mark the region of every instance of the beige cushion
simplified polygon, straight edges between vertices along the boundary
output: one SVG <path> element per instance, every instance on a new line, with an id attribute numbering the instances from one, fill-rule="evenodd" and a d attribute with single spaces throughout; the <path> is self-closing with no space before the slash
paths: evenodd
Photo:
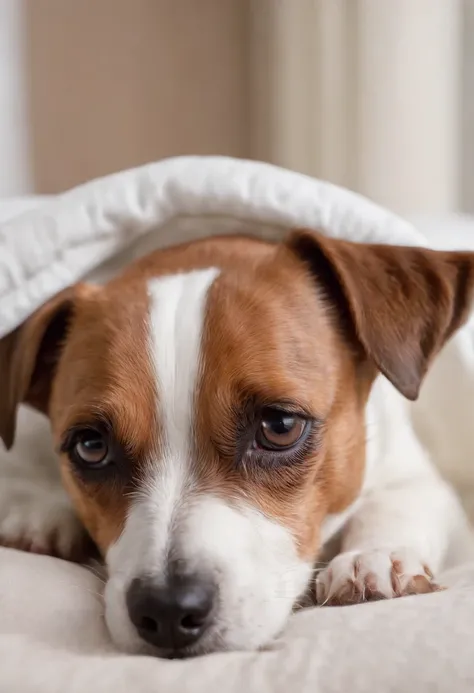
<path id="1" fill-rule="evenodd" d="M 169 693 L 213 693 L 277 693 L 310 693 L 424 692 L 443 691 L 471 693 L 474 688 L 473 626 L 474 622 L 474 564 L 446 577 L 453 589 L 435 594 L 345 608 L 311 609 L 293 616 L 283 636 L 268 650 L 258 653 L 225 653 L 184 661 L 170 661 L 118 654 L 110 643 L 104 623 L 100 580 L 86 569 L 53 558 L 33 556 L 8 549 L 0 549 L 0 691 L 7 693 L 60 693 L 139 693 L 165 691 Z"/>

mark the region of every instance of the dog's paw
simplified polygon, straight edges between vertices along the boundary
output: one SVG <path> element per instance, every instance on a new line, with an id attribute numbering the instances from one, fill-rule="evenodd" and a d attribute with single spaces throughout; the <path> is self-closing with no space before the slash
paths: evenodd
<path id="1" fill-rule="evenodd" d="M 363 552 L 346 552 L 335 557 L 324 570 L 318 573 L 316 580 L 316 596 L 318 605 L 348 605 L 364 602 L 439 591 L 441 587 L 437 585 L 428 566 L 421 561 L 416 553 L 409 549 L 401 549 L 396 551 L 382 550 L 374 550 Z"/>
<path id="2" fill-rule="evenodd" d="M 0 545 L 31 552 L 51 555 L 71 560 L 82 560 L 86 554 L 88 542 L 83 529 L 64 490 L 60 487 L 54 485 L 50 488 L 44 485 L 24 480 L 3 479 L 0 488 Z"/>

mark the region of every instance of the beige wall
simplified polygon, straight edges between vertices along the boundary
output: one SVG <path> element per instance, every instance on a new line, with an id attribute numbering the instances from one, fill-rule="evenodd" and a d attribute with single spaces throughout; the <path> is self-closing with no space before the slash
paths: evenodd
<path id="1" fill-rule="evenodd" d="M 460 135 L 461 159 L 461 209 L 474 215 L 474 2 L 470 0 L 463 0 L 464 21 L 463 26 L 462 95 L 462 127 Z"/>
<path id="2" fill-rule="evenodd" d="M 26 29 L 27 67 L 34 187 L 37 192 L 46 193 L 63 190 L 91 178 L 167 156 L 192 153 L 249 156 L 250 126 L 247 45 L 249 0 L 56 0 L 24 0 Z"/>
<path id="3" fill-rule="evenodd" d="M 402 213 L 443 213 L 459 207 L 474 210 L 472 111 L 472 16 L 470 0 L 278 0 L 0 0 L 0 195 L 58 191 L 97 176 L 167 156 L 186 153 L 215 153 L 260 158 L 349 186 Z M 464 20 L 464 57 L 461 81 L 460 26 Z"/>

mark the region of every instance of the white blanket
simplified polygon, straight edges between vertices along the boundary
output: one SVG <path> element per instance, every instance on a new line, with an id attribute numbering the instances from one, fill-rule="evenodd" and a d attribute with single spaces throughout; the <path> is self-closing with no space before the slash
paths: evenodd
<path id="1" fill-rule="evenodd" d="M 294 616 L 282 638 L 268 651 L 256 654 L 233 653 L 216 655 L 186 662 L 165 662 L 143 657 L 127 657 L 114 652 L 102 622 L 101 583 L 85 569 L 58 561 L 0 549 L 0 692 L 55 691 L 171 691 L 259 691 L 380 691 L 472 691 L 474 684 L 474 661 L 471 654 L 474 613 L 474 566 L 448 578 L 457 586 L 447 592 L 358 607 L 316 609 Z M 0 337 L 8 333 L 50 296 L 81 277 L 91 277 L 103 262 L 109 273 L 147 250 L 206 235 L 242 231 L 279 239 L 289 226 L 319 227 L 326 233 L 355 240 L 429 245 L 429 241 L 410 224 L 348 191 L 264 164 L 220 158 L 187 157 L 164 161 L 95 181 L 58 197 L 0 204 Z M 461 489 L 467 504 L 472 503 L 474 432 L 474 325 L 463 330 L 447 347 L 427 382 L 414 413 L 417 429 L 443 469 Z M 449 246 L 474 247 L 474 232 L 449 238 Z M 19 213 L 26 203 L 31 211 Z"/>

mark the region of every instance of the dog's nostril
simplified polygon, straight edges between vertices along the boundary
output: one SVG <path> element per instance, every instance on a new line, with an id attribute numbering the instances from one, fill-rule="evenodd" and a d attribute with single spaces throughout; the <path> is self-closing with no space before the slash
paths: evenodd
<path id="1" fill-rule="evenodd" d="M 139 628 L 150 633 L 156 633 L 158 629 L 158 625 L 157 621 L 152 618 L 147 616 L 143 616 L 140 623 Z"/>
<path id="2" fill-rule="evenodd" d="M 195 614 L 190 614 L 183 617 L 181 621 L 181 628 L 185 630 L 192 631 L 201 627 L 205 623 L 206 617 L 199 616 Z"/>

